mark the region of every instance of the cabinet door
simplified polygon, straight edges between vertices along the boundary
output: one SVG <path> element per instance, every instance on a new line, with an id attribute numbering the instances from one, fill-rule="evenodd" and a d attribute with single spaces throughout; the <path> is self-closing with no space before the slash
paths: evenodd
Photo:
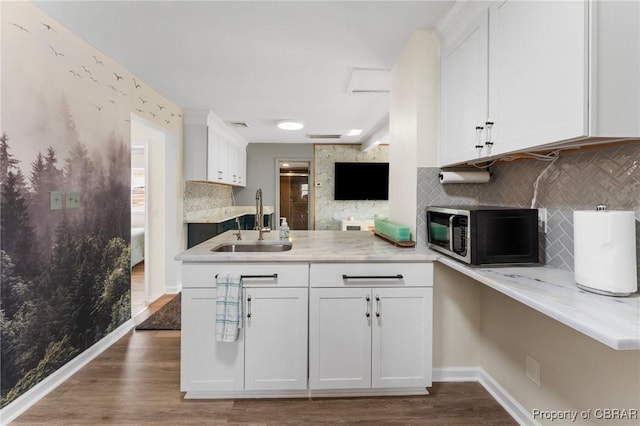
<path id="1" fill-rule="evenodd" d="M 371 297 L 369 288 L 312 288 L 310 292 L 309 347 L 309 389 L 317 389 L 371 388 Z"/>
<path id="2" fill-rule="evenodd" d="M 245 390 L 307 389 L 307 340 L 308 318 L 307 314 L 308 298 L 308 288 L 246 288 L 245 296 Z"/>
<path id="3" fill-rule="evenodd" d="M 441 123 L 440 164 L 445 165 L 477 158 L 479 154 L 476 148 L 476 126 L 484 126 L 487 118 L 488 86 L 488 13 L 486 9 L 461 35 L 443 46 L 441 65 L 441 102 L 442 112 Z"/>
<path id="4" fill-rule="evenodd" d="M 496 4 L 490 8 L 489 120 L 495 123 L 492 130 L 493 148 L 486 154 L 496 154 L 539 146 L 544 144 L 588 135 L 588 113 L 587 109 L 588 75 L 587 2 L 579 1 L 544 2 L 510 0 Z"/>
<path id="5" fill-rule="evenodd" d="M 241 330 L 237 341 L 228 343 L 215 342 L 216 288 L 195 289 L 183 288 L 182 294 L 181 367 L 181 391 L 221 391 L 242 390 L 244 386 L 243 370 L 244 366 L 244 355 L 243 334 Z"/>
<path id="6" fill-rule="evenodd" d="M 372 371 L 372 387 L 376 388 L 397 387 L 424 387 L 431 386 L 431 363 L 432 351 L 431 346 L 432 288 L 373 288 Z"/>

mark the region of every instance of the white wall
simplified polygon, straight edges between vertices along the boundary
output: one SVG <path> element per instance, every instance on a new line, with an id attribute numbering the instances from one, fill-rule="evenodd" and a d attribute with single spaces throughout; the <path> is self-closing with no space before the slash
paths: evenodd
<path id="1" fill-rule="evenodd" d="M 414 241 L 416 236 L 417 176 L 417 168 L 437 164 L 439 83 L 439 43 L 432 31 L 418 30 L 413 35 L 391 71 L 390 120 L 390 183 L 389 214 L 390 219 L 410 227 Z"/>
<path id="2" fill-rule="evenodd" d="M 313 144 L 293 144 L 285 143 L 281 144 L 265 143 L 251 143 L 247 145 L 247 179 L 245 188 L 234 188 L 234 192 L 236 205 L 255 205 L 255 196 L 257 188 L 262 188 L 264 205 L 276 206 L 278 199 L 278 194 L 275 193 L 276 179 L 279 178 L 279 171 L 276 166 L 276 159 L 282 159 L 293 160 L 298 159 L 311 161 L 313 157 Z"/>

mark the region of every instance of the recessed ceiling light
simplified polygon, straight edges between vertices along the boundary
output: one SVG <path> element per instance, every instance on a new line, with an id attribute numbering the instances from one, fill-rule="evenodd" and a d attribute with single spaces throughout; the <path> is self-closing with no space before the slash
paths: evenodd
<path id="1" fill-rule="evenodd" d="M 351 129 L 347 134 L 347 136 L 356 136 L 360 135 L 363 131 L 362 129 Z"/>
<path id="2" fill-rule="evenodd" d="M 303 128 L 304 127 L 302 123 L 297 121 L 291 120 L 280 120 L 277 125 L 279 129 L 286 130 L 299 130 Z"/>

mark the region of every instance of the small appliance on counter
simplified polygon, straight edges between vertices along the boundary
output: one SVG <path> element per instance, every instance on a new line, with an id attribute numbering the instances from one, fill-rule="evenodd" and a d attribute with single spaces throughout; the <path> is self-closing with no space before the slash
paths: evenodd
<path id="1" fill-rule="evenodd" d="M 427 238 L 429 247 L 467 264 L 486 266 L 490 265 L 539 264 L 538 227 L 538 209 L 529 209 L 492 206 L 461 206 L 431 206 L 426 208 Z"/>
<path id="2" fill-rule="evenodd" d="M 590 292 L 611 296 L 627 296 L 638 291 L 636 255 L 635 216 L 635 211 L 608 211 L 604 205 L 600 205 L 594 210 L 574 211 L 574 268 L 575 280 L 577 287 Z"/>

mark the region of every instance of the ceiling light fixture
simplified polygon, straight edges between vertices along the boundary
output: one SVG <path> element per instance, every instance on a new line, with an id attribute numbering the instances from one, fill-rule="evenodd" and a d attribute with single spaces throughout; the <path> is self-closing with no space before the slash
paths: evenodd
<path id="1" fill-rule="evenodd" d="M 361 134 L 362 134 L 363 130 L 361 129 L 351 129 L 347 134 L 347 136 L 357 136 Z"/>
<path id="2" fill-rule="evenodd" d="M 299 130 L 303 128 L 304 127 L 302 123 L 297 121 L 291 120 L 280 120 L 277 125 L 277 127 L 283 130 Z"/>

